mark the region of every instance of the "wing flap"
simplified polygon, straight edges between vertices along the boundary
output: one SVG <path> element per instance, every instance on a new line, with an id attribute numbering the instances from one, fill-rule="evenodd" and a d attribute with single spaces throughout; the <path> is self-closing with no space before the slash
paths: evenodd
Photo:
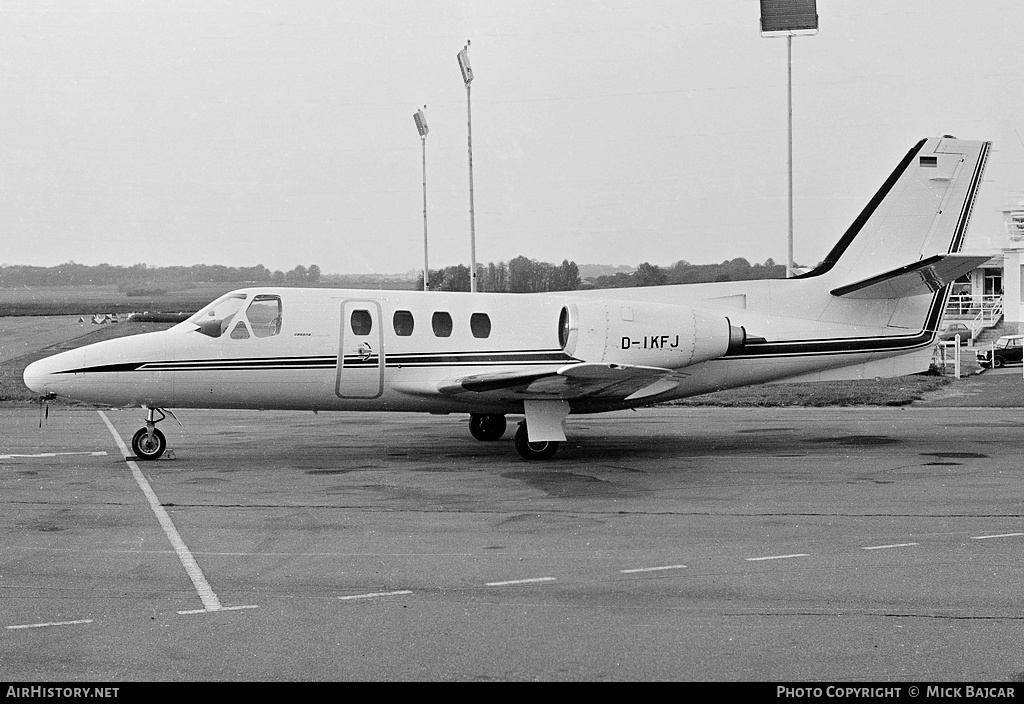
<path id="1" fill-rule="evenodd" d="M 484 394 L 498 392 L 507 397 L 522 399 L 554 399 L 571 400 L 596 397 L 613 398 L 640 398 L 670 390 L 679 384 L 684 374 L 674 370 L 656 367 L 602 363 L 580 363 L 564 366 L 544 372 L 532 371 L 514 371 L 475 375 L 444 382 L 438 385 L 439 392 L 446 395 L 472 392 Z"/>

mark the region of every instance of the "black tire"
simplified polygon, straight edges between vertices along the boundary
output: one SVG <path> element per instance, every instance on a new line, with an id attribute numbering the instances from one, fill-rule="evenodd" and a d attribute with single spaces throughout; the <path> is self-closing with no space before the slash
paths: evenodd
<path id="1" fill-rule="evenodd" d="M 148 432 L 146 428 L 140 428 L 133 437 L 131 444 L 132 450 L 136 458 L 142 460 L 156 460 L 161 456 L 166 448 L 166 440 L 160 429 L 154 429 L 152 441 L 148 440 Z"/>
<path id="2" fill-rule="evenodd" d="M 498 440 L 504 435 L 507 425 L 505 416 L 500 414 L 471 414 L 469 426 L 472 436 L 476 439 L 482 441 L 491 441 Z"/>
<path id="3" fill-rule="evenodd" d="M 548 460 L 556 453 L 559 443 L 556 441 L 529 442 L 527 427 L 525 423 L 521 423 L 515 435 L 515 446 L 517 451 L 524 460 L 531 461 Z"/>
<path id="4" fill-rule="evenodd" d="M 993 368 L 998 368 L 1003 366 L 1004 361 L 1000 356 L 995 356 L 992 364 Z"/>

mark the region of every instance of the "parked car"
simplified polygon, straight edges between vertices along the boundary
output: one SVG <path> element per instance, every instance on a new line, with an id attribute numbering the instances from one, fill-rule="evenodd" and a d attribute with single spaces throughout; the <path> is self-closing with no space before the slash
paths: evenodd
<path id="1" fill-rule="evenodd" d="M 958 322 L 946 324 L 941 330 L 939 336 L 939 341 L 953 341 L 958 333 L 962 344 L 966 344 L 972 339 L 971 330 L 966 324 Z"/>
<path id="2" fill-rule="evenodd" d="M 996 341 L 993 349 L 982 349 L 977 352 L 977 361 L 983 367 L 991 366 L 997 368 L 1012 362 L 1021 362 L 1024 357 L 1024 335 L 1010 335 L 999 337 Z"/>

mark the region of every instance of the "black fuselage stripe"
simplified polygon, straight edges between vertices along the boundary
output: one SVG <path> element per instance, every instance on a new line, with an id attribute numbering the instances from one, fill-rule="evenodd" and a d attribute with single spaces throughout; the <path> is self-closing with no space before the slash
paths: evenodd
<path id="1" fill-rule="evenodd" d="M 827 356 L 845 354 L 905 351 L 931 344 L 945 295 L 934 294 L 926 329 L 917 334 L 897 337 L 841 338 L 754 343 L 726 354 L 728 359 L 744 359 Z M 296 370 L 307 369 L 336 369 L 339 361 L 337 356 L 314 356 L 259 359 L 160 361 L 111 364 L 65 370 L 57 373 L 66 374 L 129 372 L 135 371 L 152 372 Z M 416 354 L 384 355 L 384 365 L 388 368 L 408 368 L 534 366 L 583 362 L 563 352 L 542 354 L 514 353 L 484 354 L 472 353 Z M 341 361 L 344 368 L 378 368 L 382 363 L 376 355 L 367 359 L 345 355 Z"/>

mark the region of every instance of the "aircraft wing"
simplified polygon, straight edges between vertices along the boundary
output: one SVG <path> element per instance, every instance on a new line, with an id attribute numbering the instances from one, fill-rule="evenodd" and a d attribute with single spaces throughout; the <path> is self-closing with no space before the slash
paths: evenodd
<path id="1" fill-rule="evenodd" d="M 686 375 L 676 370 L 655 367 L 606 363 L 580 363 L 567 365 L 548 371 L 517 371 L 467 376 L 439 384 L 438 389 L 444 395 L 455 395 L 464 393 L 495 394 L 505 399 L 542 400 L 573 400 L 589 398 L 615 398 L 632 400 L 663 393 L 676 387 Z"/>

